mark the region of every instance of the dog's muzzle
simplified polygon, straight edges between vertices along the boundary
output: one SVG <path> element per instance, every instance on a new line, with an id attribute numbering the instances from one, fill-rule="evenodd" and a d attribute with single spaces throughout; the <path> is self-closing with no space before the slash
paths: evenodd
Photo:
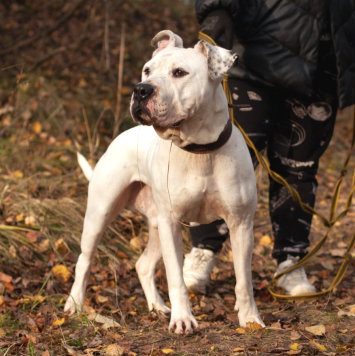
<path id="1" fill-rule="evenodd" d="M 149 110 L 147 108 L 147 102 L 152 96 L 155 90 L 155 88 L 153 85 L 145 83 L 140 83 L 135 86 L 133 93 L 131 104 L 131 110 L 132 116 L 134 121 L 141 123 L 143 125 L 151 125 L 152 123 Z"/>

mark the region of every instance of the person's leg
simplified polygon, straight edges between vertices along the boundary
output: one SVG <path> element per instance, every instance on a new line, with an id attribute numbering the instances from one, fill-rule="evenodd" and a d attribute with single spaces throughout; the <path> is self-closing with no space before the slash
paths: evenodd
<path id="1" fill-rule="evenodd" d="M 319 159 L 325 151 L 328 146 L 332 136 L 338 107 L 336 92 L 336 84 L 330 76 L 325 76 L 318 73 L 314 85 L 315 94 L 311 97 L 287 96 L 285 102 L 285 109 L 275 126 L 273 136 L 268 151 L 269 162 L 272 170 L 280 174 L 291 185 L 298 191 L 303 202 L 314 208 L 317 187 L 318 183 L 316 177 Z M 280 263 L 287 259 L 287 255 L 303 257 L 307 253 L 306 249 L 309 245 L 308 237 L 312 220 L 312 215 L 305 212 L 300 207 L 291 197 L 287 188 L 271 180 L 270 185 L 270 213 L 275 241 L 273 256 Z"/>
<path id="2" fill-rule="evenodd" d="M 229 79 L 229 84 L 233 99 L 233 104 L 240 105 L 234 109 L 234 115 L 236 119 L 251 139 L 258 150 L 263 151 L 267 145 L 270 134 L 272 131 L 272 123 L 275 116 L 274 112 L 276 105 L 276 96 L 275 91 L 269 88 L 261 87 L 257 87 L 241 80 Z M 209 224 L 192 227 L 190 229 L 193 247 L 192 251 L 185 256 L 184 267 L 184 279 L 187 286 L 190 291 L 204 293 L 209 280 L 209 276 L 214 266 L 214 253 L 218 252 L 229 235 L 228 227 L 222 219 Z M 254 152 L 250 149 L 253 158 Z"/>
<path id="3" fill-rule="evenodd" d="M 303 202 L 310 206 L 314 207 L 318 183 L 316 177 L 319 159 L 327 148 L 332 136 L 338 106 L 336 96 L 336 86 L 331 78 L 318 73 L 314 85 L 315 94 L 311 97 L 287 96 L 285 100 L 284 113 L 278 118 L 268 150 L 268 156 L 271 169 L 281 175 L 292 186 L 298 191 Z M 312 215 L 305 212 L 300 207 L 292 198 L 287 188 L 271 180 L 270 184 L 269 201 L 270 214 L 275 241 L 273 253 L 273 257 L 277 259 L 279 266 L 279 271 L 285 270 L 307 254 L 306 249 L 309 245 L 309 236 L 312 219 Z M 314 292 L 315 288 L 308 283 L 303 269 L 299 269 L 280 278 L 278 285 L 282 287 L 290 294 L 294 295 Z"/>

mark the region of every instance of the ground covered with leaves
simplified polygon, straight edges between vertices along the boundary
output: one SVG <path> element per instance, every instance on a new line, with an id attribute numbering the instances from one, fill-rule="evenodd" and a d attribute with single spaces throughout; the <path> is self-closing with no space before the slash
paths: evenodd
<path id="1" fill-rule="evenodd" d="M 121 24 L 126 22 L 125 69 L 121 90 L 122 104 L 119 114 L 123 119 L 121 131 L 133 125 L 129 117 L 127 105 L 133 84 L 139 81 L 141 66 L 151 53 L 150 40 L 160 29 L 169 28 L 178 33 L 190 44 L 194 42 L 197 29 L 192 8 L 182 2 L 174 4 L 144 0 L 118 3 L 106 1 L 104 7 L 95 1 L 77 1 L 69 6 L 63 1 L 4 1 L 1 5 L 1 46 L 0 54 L 3 79 L 0 84 L 0 355 L 27 355 L 34 356 L 65 355 L 266 355 L 276 354 L 293 355 L 351 355 L 355 353 L 355 262 L 351 263 L 343 281 L 333 293 L 316 301 L 281 303 L 273 301 L 267 289 L 277 266 L 271 257 L 272 243 L 271 227 L 268 215 L 268 178 L 264 170 L 258 168 L 256 172 L 259 191 L 257 213 L 255 217 L 255 243 L 253 261 L 253 282 L 256 301 L 267 328 L 261 330 L 254 325 L 246 329 L 239 327 L 237 313 L 233 312 L 235 280 L 229 240 L 218 255 L 207 295 L 190 295 L 190 302 L 201 329 L 196 335 L 182 336 L 168 333 L 168 319 L 149 311 L 134 266 L 147 241 L 147 230 L 143 217 L 136 213 L 125 211 L 109 226 L 100 244 L 92 267 L 84 310 L 70 317 L 62 311 L 73 281 L 75 264 L 80 252 L 79 246 L 88 184 L 77 164 L 76 153 L 78 149 L 95 163 L 112 140 L 113 122 L 117 107 L 117 64 L 119 60 Z M 321 163 L 319 174 L 319 191 L 316 209 L 328 217 L 332 194 L 350 143 L 353 109 L 339 113 L 334 137 Z M 335 224 L 323 249 L 306 267 L 310 280 L 320 290 L 328 288 L 342 260 L 346 246 L 354 231 L 355 210 L 351 209 L 345 218 Z M 344 208 L 350 189 L 355 163 L 352 159 L 341 190 L 339 212 Z M 164 266 L 160 262 L 156 274 L 158 289 L 169 306 Z M 319 218 L 315 217 L 311 234 L 312 246 L 322 237 L 326 230 Z M 191 248 L 188 231 L 184 230 L 184 253 Z"/>

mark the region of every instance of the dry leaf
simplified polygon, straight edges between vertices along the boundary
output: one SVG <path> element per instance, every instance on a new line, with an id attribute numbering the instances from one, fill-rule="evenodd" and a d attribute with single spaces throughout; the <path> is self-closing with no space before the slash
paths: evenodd
<path id="1" fill-rule="evenodd" d="M 164 354 L 168 354 L 174 352 L 174 350 L 172 349 L 162 349 L 162 351 Z"/>
<path id="2" fill-rule="evenodd" d="M 105 355 L 110 356 L 119 356 L 123 355 L 124 351 L 124 349 L 120 346 L 117 344 L 111 344 L 107 346 Z"/>
<path id="3" fill-rule="evenodd" d="M 63 344 L 63 346 L 66 350 L 67 355 L 74 356 L 75 356 L 79 355 L 74 348 L 70 347 L 69 345 Z"/>
<path id="4" fill-rule="evenodd" d="M 297 343 L 293 343 L 289 345 L 290 349 L 293 350 L 297 351 L 298 349 L 299 344 Z"/>
<path id="5" fill-rule="evenodd" d="M 254 331 L 261 330 L 264 328 L 261 325 L 255 322 L 247 322 L 247 327 L 250 331 Z"/>
<path id="6" fill-rule="evenodd" d="M 32 125 L 32 132 L 34 132 L 36 134 L 40 134 L 42 130 L 42 126 L 40 122 L 34 122 Z"/>
<path id="7" fill-rule="evenodd" d="M 309 327 L 307 327 L 304 329 L 311 333 L 317 336 L 323 336 L 325 334 L 326 330 L 325 331 L 325 326 L 321 324 L 318 325 Z"/>
<path id="8" fill-rule="evenodd" d="M 50 356 L 50 354 L 48 350 L 47 350 L 40 356 Z"/>
<path id="9" fill-rule="evenodd" d="M 33 300 L 34 302 L 38 303 L 42 303 L 45 299 L 46 298 L 40 295 L 38 295 L 34 297 Z"/>
<path id="10" fill-rule="evenodd" d="M 88 315 L 88 319 L 91 321 L 94 321 L 101 324 L 104 324 L 103 327 L 105 329 L 112 327 L 121 327 L 121 325 L 114 320 L 110 318 L 103 316 L 100 314 L 96 313 L 92 313 Z"/>
<path id="11" fill-rule="evenodd" d="M 19 222 L 23 220 L 24 218 L 24 213 L 21 213 L 16 216 L 16 221 Z"/>
<path id="12" fill-rule="evenodd" d="M 67 245 L 63 239 L 62 237 L 55 242 L 55 247 L 59 253 L 59 254 L 63 255 L 67 253 L 68 251 L 69 250 Z"/>
<path id="13" fill-rule="evenodd" d="M 12 281 L 12 276 L 6 274 L 2 272 L 0 272 L 0 282 L 9 283 Z"/>
<path id="14" fill-rule="evenodd" d="M 24 175 L 23 172 L 19 171 L 21 170 L 17 170 L 13 172 L 12 171 L 12 176 L 16 177 L 17 178 L 23 178 Z"/>
<path id="15" fill-rule="evenodd" d="M 130 245 L 135 249 L 139 251 L 142 249 L 142 243 L 141 239 L 137 237 L 133 237 L 130 241 Z"/>
<path id="16" fill-rule="evenodd" d="M 17 256 L 16 248 L 12 245 L 11 245 L 9 249 L 9 253 L 12 259 L 15 259 Z"/>
<path id="17" fill-rule="evenodd" d="M 326 270 L 333 271 L 334 269 L 334 267 L 332 263 L 328 260 L 323 260 L 321 263 L 321 264 Z"/>
<path id="18" fill-rule="evenodd" d="M 51 248 L 51 245 L 48 239 L 46 239 L 41 241 L 36 249 L 37 252 L 42 253 L 46 252 L 47 250 Z"/>
<path id="19" fill-rule="evenodd" d="M 206 314 L 202 314 L 200 315 L 195 317 L 196 319 L 196 320 L 200 321 L 205 319 L 207 316 Z"/>
<path id="20" fill-rule="evenodd" d="M 233 352 L 244 352 L 244 348 L 236 347 L 238 348 L 233 349 Z"/>
<path id="21" fill-rule="evenodd" d="M 251 351 L 253 352 L 258 351 L 261 349 L 258 347 L 248 347 L 242 348 L 238 347 L 232 350 L 235 352 L 240 352 Z"/>
<path id="22" fill-rule="evenodd" d="M 354 317 L 355 315 L 355 313 L 354 313 L 350 311 L 339 310 L 338 314 L 337 315 L 341 317 L 342 316 L 349 316 Z"/>
<path id="23" fill-rule="evenodd" d="M 99 303 L 104 303 L 108 301 L 109 299 L 107 296 L 97 295 L 97 299 Z"/>
<path id="24" fill-rule="evenodd" d="M 274 323 L 273 322 L 270 326 L 270 328 L 277 329 L 282 329 L 281 324 L 278 322 Z"/>
<path id="25" fill-rule="evenodd" d="M 28 233 L 27 231 L 26 238 L 29 242 L 33 243 L 37 242 L 37 232 L 33 231 L 29 231 Z"/>
<path id="26" fill-rule="evenodd" d="M 348 344 L 348 345 L 340 347 L 338 347 L 335 351 L 336 353 L 341 352 L 342 352 L 346 351 L 355 346 L 355 344 Z"/>
<path id="27" fill-rule="evenodd" d="M 236 330 L 237 332 L 242 334 L 246 332 L 247 331 L 243 328 L 237 328 Z"/>
<path id="28" fill-rule="evenodd" d="M 6 333 L 4 328 L 0 328 L 0 339 L 5 337 Z"/>
<path id="29" fill-rule="evenodd" d="M 323 351 L 327 351 L 327 348 L 325 346 L 314 341 L 310 341 L 310 344 L 318 349 L 318 350 Z"/>
<path id="30" fill-rule="evenodd" d="M 68 281 L 71 275 L 69 270 L 68 270 L 66 266 L 62 265 L 57 265 L 52 268 L 52 272 L 53 272 L 55 276 L 60 282 L 65 283 Z"/>
<path id="31" fill-rule="evenodd" d="M 289 350 L 291 351 L 287 351 L 286 354 L 289 355 L 299 355 L 301 352 L 301 350 L 296 351 L 294 350 Z"/>
<path id="32" fill-rule="evenodd" d="M 345 255 L 346 251 L 346 249 L 344 248 L 342 249 L 330 249 L 329 251 L 333 257 L 343 257 Z"/>
<path id="33" fill-rule="evenodd" d="M 59 326 L 64 324 L 66 320 L 66 318 L 63 318 L 55 320 L 52 324 L 52 326 Z"/>
<path id="34" fill-rule="evenodd" d="M 31 226 L 35 225 L 36 223 L 36 221 L 34 217 L 32 216 L 27 216 L 25 219 L 25 224 Z"/>
<path id="35" fill-rule="evenodd" d="M 259 240 L 259 244 L 263 246 L 267 246 L 272 244 L 273 243 L 271 237 L 269 235 L 265 235 Z"/>
<path id="36" fill-rule="evenodd" d="M 292 331 L 291 334 L 290 339 L 294 341 L 295 340 L 297 340 L 301 338 L 301 335 L 296 331 Z"/>

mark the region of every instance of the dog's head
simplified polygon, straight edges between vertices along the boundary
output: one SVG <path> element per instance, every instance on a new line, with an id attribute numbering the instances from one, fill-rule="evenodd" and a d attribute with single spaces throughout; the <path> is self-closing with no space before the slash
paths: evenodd
<path id="1" fill-rule="evenodd" d="M 134 121 L 146 125 L 153 125 L 158 128 L 178 127 L 186 120 L 198 114 L 199 108 L 210 105 L 213 96 L 225 73 L 236 63 L 238 56 L 230 51 L 217 46 L 213 46 L 203 41 L 199 41 L 194 48 L 183 48 L 183 40 L 171 31 L 166 30 L 158 33 L 152 40 L 152 45 L 158 47 L 153 53 L 152 59 L 143 66 L 142 81 L 136 85 L 131 100 L 130 110 Z"/>

